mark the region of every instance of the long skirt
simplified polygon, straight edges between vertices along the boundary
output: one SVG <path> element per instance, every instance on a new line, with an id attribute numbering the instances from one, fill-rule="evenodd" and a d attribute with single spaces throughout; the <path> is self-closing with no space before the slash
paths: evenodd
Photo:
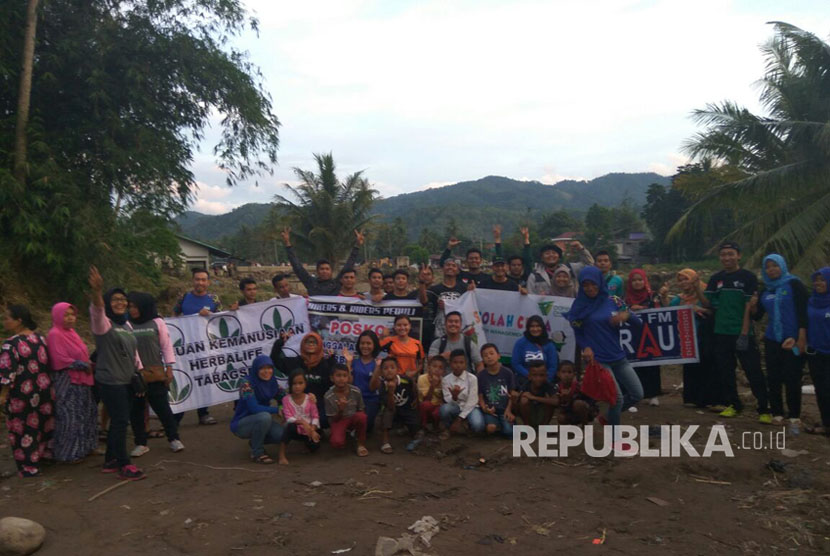
<path id="1" fill-rule="evenodd" d="M 68 372 L 60 371 L 52 374 L 56 400 L 56 426 L 54 440 L 54 458 L 59 461 L 70 462 L 79 460 L 91 453 L 97 446 L 97 423 L 98 413 L 91 386 L 72 384 Z"/>

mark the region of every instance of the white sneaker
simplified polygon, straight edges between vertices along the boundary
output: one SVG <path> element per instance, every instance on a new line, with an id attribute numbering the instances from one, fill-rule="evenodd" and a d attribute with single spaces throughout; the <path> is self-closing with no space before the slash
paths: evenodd
<path id="1" fill-rule="evenodd" d="M 185 447 L 181 440 L 177 439 L 170 442 L 170 447 L 173 452 L 178 452 L 183 451 Z"/>
<path id="2" fill-rule="evenodd" d="M 659 406 L 660 405 L 659 400 L 656 396 L 649 401 L 649 405 L 655 407 Z"/>
<path id="3" fill-rule="evenodd" d="M 636 406 L 631 406 L 633 407 L 628 408 L 628 412 L 635 413 L 639 412 Z"/>
<path id="4" fill-rule="evenodd" d="M 144 455 L 150 451 L 149 447 L 142 445 L 136 445 L 129 455 L 132 457 L 140 457 Z"/>
<path id="5" fill-rule="evenodd" d="M 772 423 L 776 425 L 780 425 L 783 424 L 784 420 L 783 416 L 777 415 L 773 417 L 772 422 Z"/>

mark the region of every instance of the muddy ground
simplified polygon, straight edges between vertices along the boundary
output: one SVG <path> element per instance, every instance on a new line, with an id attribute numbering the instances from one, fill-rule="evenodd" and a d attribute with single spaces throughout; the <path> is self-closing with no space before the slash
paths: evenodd
<path id="1" fill-rule="evenodd" d="M 442 526 L 426 554 L 549 554 L 556 552 L 607 554 L 733 554 L 830 553 L 830 440 L 804 434 L 786 439 L 787 449 L 808 451 L 790 459 L 774 448 L 735 451 L 735 457 L 657 459 L 589 458 L 581 451 L 559 459 L 513 458 L 510 443 L 504 440 L 458 437 L 442 442 L 432 438 L 411 455 L 404 450 L 405 437 L 394 438 L 395 455 L 380 454 L 377 437 L 369 439 L 370 456 L 358 459 L 352 451 L 336 452 L 327 446 L 313 456 L 296 446 L 289 450 L 290 467 L 257 465 L 249 462 L 247 444 L 229 433 L 230 405 L 213 409 L 219 426 L 197 426 L 195 412 L 186 416 L 181 432 L 187 450 L 173 455 L 164 439 L 150 441 L 151 452 L 135 461 L 148 473 L 148 479 L 122 486 L 90 502 L 88 498 L 119 481 L 100 472 L 101 458 L 92 458 L 81 464 L 48 466 L 43 478 L 28 481 L 11 476 L 0 481 L 2 514 L 31 518 L 45 525 L 49 535 L 39 555 L 92 554 L 268 554 L 320 555 L 351 547 L 350 555 L 373 554 L 379 536 L 398 537 L 421 516 L 433 516 Z M 740 445 L 742 431 L 778 432 L 782 428 L 759 425 L 751 412 L 727 422 L 712 413 L 681 407 L 678 368 L 664 369 L 662 405 L 624 414 L 624 424 L 699 424 L 704 428 L 720 422 L 727 425 L 732 445 Z M 8 447 L 0 450 L 2 471 L 14 470 Z M 816 416 L 814 396 L 805 395 L 805 420 Z M 592 545 L 605 534 L 604 547 Z M 700 434 L 693 443 L 702 445 Z"/>

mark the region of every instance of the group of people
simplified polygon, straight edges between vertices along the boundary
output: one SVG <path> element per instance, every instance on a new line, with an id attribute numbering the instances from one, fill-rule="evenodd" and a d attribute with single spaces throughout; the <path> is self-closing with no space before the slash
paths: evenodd
<path id="1" fill-rule="evenodd" d="M 728 419 L 743 410 L 737 388 L 736 367 L 739 362 L 749 381 L 761 423 L 801 426 L 801 382 L 805 360 L 809 367 L 822 420 L 804 430 L 826 435 L 830 429 L 830 266 L 812 273 L 810 288 L 789 272 L 785 259 L 774 253 L 763 259 L 761 289 L 755 273 L 740 267 L 741 247 L 730 241 L 719 246 L 721 269 L 704 284 L 692 268 L 677 272 L 675 296 L 665 282 L 655 293 L 644 270 L 633 269 L 625 280 L 614 272 L 609 252 L 591 253 L 578 242 L 542 246 L 537 263 L 531 261 L 529 232 L 522 228 L 525 246 L 522 256 L 503 257 L 499 229 L 495 227 L 496 251 L 490 275 L 482 271 L 482 253 L 474 248 L 466 252 L 466 270 L 450 254 L 458 242 L 450 239 L 441 261 L 443 276 L 438 285 L 428 264 L 419 270 L 417 288 L 410 288 L 410 273 L 402 268 L 388 277 L 375 267 L 368 272 L 369 291 L 357 292 L 354 266 L 364 237 L 355 230 L 355 247 L 337 277 L 330 261 L 318 260 L 315 275 L 308 273 L 293 251 L 289 228 L 282 233 L 293 269 L 309 295 L 332 295 L 372 300 L 418 300 L 424 305 L 425 325 L 420 339 L 412 336 L 410 318 L 399 315 L 385 337 L 363 330 L 352 350 L 328 354 L 318 333 L 305 334 L 296 357 L 284 354 L 285 334 L 275 341 L 270 354 L 257 356 L 241 385 L 230 427 L 234 435 L 248 440 L 253 462 L 274 463 L 264 446 L 279 444 L 278 462 L 288 464 L 287 447 L 293 440 L 316 452 L 325 437 L 334 448 L 344 448 L 353 435 L 358 457 L 368 455 L 367 436 L 380 427 L 379 451 L 394 452 L 390 432 L 397 427 L 409 437 L 406 448 L 413 451 L 430 431 L 443 439 L 461 431 L 510 437 L 515 422 L 536 426 L 552 422 L 582 424 L 595 420 L 613 427 L 645 397 L 657 406 L 660 389 L 660 367 L 633 369 L 620 345 L 621 325 L 640 326 L 639 310 L 680 305 L 694 306 L 700 361 L 683 368 L 683 402 L 690 407 L 708 407 Z M 177 427 L 183 414 L 173 415 L 166 397 L 174 355 L 167 329 L 150 295 L 113 288 L 103 294 L 103 279 L 93 266 L 89 279 L 92 295 L 90 314 L 96 350 L 92 357 L 74 329 L 78 309 L 64 302 L 52 308 L 53 327 L 43 339 L 25 306 L 9 305 L 3 325 L 11 335 L 0 350 L 0 384 L 8 415 L 9 442 L 21 476 L 37 476 L 43 459 L 78 462 L 98 448 L 98 402 L 103 402 L 102 422 L 108 422 L 103 470 L 134 481 L 145 476 L 129 459 L 146 454 L 150 434 L 166 436 L 173 451 L 183 450 Z M 580 356 L 576 362 L 561 360 L 542 318 L 530 316 L 523 335 L 515 343 L 508 368 L 494 344 L 478 345 L 462 331 L 462 314 L 446 310 L 446 303 L 477 287 L 574 298 L 571 309 L 564 315 L 574 331 Z M 223 309 L 218 297 L 209 293 L 209 273 L 195 268 L 192 289 L 176 303 L 174 315 L 208 315 Z M 581 369 L 599 366 L 614 381 L 609 399 L 589 398 L 579 383 Z M 239 284 L 241 297 L 229 310 L 258 301 L 257 281 L 244 277 Z M 274 299 L 294 297 L 287 275 L 274 276 Z M 752 321 L 769 316 L 763 335 L 765 374 Z M 147 402 L 162 422 L 164 431 L 148 431 Z M 217 423 L 205 408 L 199 410 L 200 425 Z M 127 449 L 127 426 L 131 423 L 136 444 L 131 453 Z"/>

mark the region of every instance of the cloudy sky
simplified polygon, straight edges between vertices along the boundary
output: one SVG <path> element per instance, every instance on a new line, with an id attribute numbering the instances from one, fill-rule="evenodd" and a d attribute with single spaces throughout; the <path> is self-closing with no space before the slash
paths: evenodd
<path id="1" fill-rule="evenodd" d="M 260 21 L 260 33 L 241 36 L 237 43 L 261 69 L 281 124 L 279 162 L 272 175 L 229 189 L 210 152 L 217 136 L 209 134 L 193 166 L 200 189 L 193 210 L 218 214 L 248 202 L 267 202 L 294 178 L 292 167 L 313 168 L 312 154 L 332 151 L 342 176 L 361 169 L 384 197 L 493 174 L 552 183 L 565 178 L 592 178 L 614 171 L 652 171 L 667 175 L 685 161 L 680 144 L 696 131 L 689 112 L 708 103 L 730 98 L 758 111 L 756 84 L 765 67 L 758 47 L 773 34 L 768 21 L 783 20 L 825 37 L 830 36 L 828 1 L 702 0 L 681 3 L 674 0 L 501 1 L 489 0 L 346 0 L 320 1 L 246 0 Z"/>

